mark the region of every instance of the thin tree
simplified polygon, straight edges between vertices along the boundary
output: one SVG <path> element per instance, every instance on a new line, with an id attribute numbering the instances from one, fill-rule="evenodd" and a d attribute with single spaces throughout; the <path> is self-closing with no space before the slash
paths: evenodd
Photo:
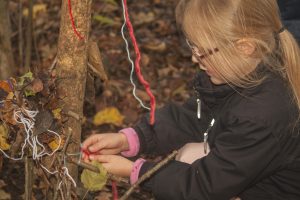
<path id="1" fill-rule="evenodd" d="M 86 83 L 86 79 L 88 59 L 88 43 L 91 20 L 91 8 L 92 0 L 82 0 L 78 1 L 66 0 L 62 0 L 60 33 L 58 44 L 57 65 L 56 65 L 58 85 L 57 86 L 57 92 L 60 99 L 59 102 L 65 113 L 75 113 L 75 115 L 80 117 L 70 117 L 68 121 L 64 125 L 64 130 L 71 130 L 72 138 L 70 145 L 68 147 L 67 152 L 72 153 L 77 153 L 80 151 L 81 131 L 81 127 L 83 112 L 83 106 Z M 78 171 L 77 167 L 74 165 L 69 165 L 69 170 L 72 177 L 77 181 Z"/>
<path id="2" fill-rule="evenodd" d="M 0 80 L 6 79 L 10 77 L 14 74 L 15 65 L 13 57 L 11 42 L 11 27 L 9 15 L 9 11 L 8 7 L 9 1 L 7 0 L 1 0 L 0 3 Z"/>

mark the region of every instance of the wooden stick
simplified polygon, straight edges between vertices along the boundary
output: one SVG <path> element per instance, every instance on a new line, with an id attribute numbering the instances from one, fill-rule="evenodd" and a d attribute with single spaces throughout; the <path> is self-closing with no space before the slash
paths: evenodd
<path id="1" fill-rule="evenodd" d="M 33 162 L 32 158 L 29 158 L 26 154 L 25 159 L 25 200 L 31 200 L 32 198 L 32 194 L 33 178 Z M 29 153 L 29 150 L 28 151 Z"/>
<path id="2" fill-rule="evenodd" d="M 139 178 L 137 182 L 130 187 L 126 192 L 119 200 L 125 200 L 129 198 L 129 197 L 136 187 L 137 187 L 144 181 L 150 177 L 157 171 L 162 167 L 165 165 L 178 154 L 178 151 L 176 150 L 174 151 L 164 159 L 161 161 L 154 167 Z"/>
<path id="3" fill-rule="evenodd" d="M 68 158 L 68 160 L 67 161 L 74 164 L 89 170 L 92 171 L 96 173 L 100 173 L 99 168 L 96 167 L 90 164 L 82 162 L 78 161 L 80 162 L 77 161 L 73 158 Z M 128 180 L 121 177 L 116 176 L 112 174 L 108 174 L 108 178 L 112 180 L 120 183 L 129 184 L 129 181 Z"/>
<path id="4" fill-rule="evenodd" d="M 30 71 L 31 60 L 32 54 L 32 33 L 33 15 L 33 0 L 29 0 L 29 11 L 27 24 L 26 37 L 26 46 L 25 63 L 25 70 L 26 72 Z"/>
<path id="5" fill-rule="evenodd" d="M 72 132 L 69 128 L 67 138 L 65 142 L 65 144 L 62 150 L 62 155 L 65 156 L 66 154 L 67 148 L 69 144 L 71 136 L 72 136 Z"/>

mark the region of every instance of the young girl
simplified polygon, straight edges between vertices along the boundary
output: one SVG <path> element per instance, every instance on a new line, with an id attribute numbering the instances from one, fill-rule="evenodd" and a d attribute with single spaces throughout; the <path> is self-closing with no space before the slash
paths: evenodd
<path id="1" fill-rule="evenodd" d="M 133 162 L 119 155 L 130 157 L 140 154 L 156 153 L 165 155 L 173 150 L 181 148 L 176 160 L 172 161 L 147 180 L 142 187 L 152 190 L 157 199 L 174 200 L 194 199 L 201 200 L 228 200 L 237 196 L 244 200 L 300 200 L 300 138 L 299 134 L 300 86 L 300 59 L 299 48 L 294 38 L 282 25 L 276 0 L 180 0 L 176 10 L 177 20 L 184 33 L 193 53 L 193 61 L 198 63 L 202 71 L 196 76 L 195 85 L 196 97 L 189 100 L 182 106 L 171 104 L 156 111 L 156 122 L 154 126 L 149 125 L 148 115 L 134 127 L 121 130 L 120 133 L 109 133 L 93 135 L 84 141 L 83 148 L 92 154 L 83 156 L 85 160 L 96 160 L 102 163 L 109 172 L 118 175 L 130 177 L 131 184 L 156 164 L 140 159 Z"/>

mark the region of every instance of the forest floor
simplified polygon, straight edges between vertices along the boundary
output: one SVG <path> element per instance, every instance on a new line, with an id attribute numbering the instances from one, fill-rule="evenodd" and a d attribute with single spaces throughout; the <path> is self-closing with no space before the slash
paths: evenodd
<path id="1" fill-rule="evenodd" d="M 130 17 L 132 21 L 138 43 L 142 53 L 141 66 L 144 77 L 149 82 L 157 102 L 157 106 L 162 107 L 167 101 L 174 101 L 181 103 L 189 97 L 191 89 L 190 83 L 197 68 L 191 61 L 191 53 L 176 25 L 174 11 L 178 0 L 151 0 L 135 1 L 129 0 L 128 4 Z M 122 128 L 134 125 L 147 110 L 142 108 L 132 94 L 133 87 L 130 82 L 130 76 L 131 66 L 128 60 L 124 42 L 120 32 L 123 22 L 123 18 L 121 1 L 111 0 L 101 0 L 93 2 L 91 38 L 98 43 L 102 56 L 105 69 L 109 79 L 108 83 L 104 87 L 100 82 L 96 87 L 96 104 L 86 104 L 84 112 L 87 120 L 83 128 L 82 140 L 89 135 L 92 130 L 100 133 L 107 132 L 116 132 Z M 35 8 L 42 8 L 34 14 L 34 43 L 33 68 L 49 68 L 56 56 L 60 22 L 60 12 L 61 0 L 55 0 L 47 1 L 35 0 Z M 24 164 L 3 159 L 3 164 L 0 175 L 0 199 L 23 199 L 24 189 Z M 92 121 L 96 113 L 108 107 L 116 108 L 125 117 L 121 125 L 105 124 L 96 126 Z M 18 0 L 12 0 L 10 7 L 13 32 L 12 38 L 15 54 L 18 54 L 17 44 L 18 36 Z M 103 200 L 111 198 L 111 190 L 109 184 L 103 191 L 95 193 L 89 192 L 84 199 L 94 199 Z M 137 94 L 148 106 L 149 98 L 143 88 L 134 77 L 137 87 Z M 37 179 L 33 191 L 35 199 L 43 199 L 42 184 Z M 152 199 L 151 194 L 139 190 L 132 195 L 130 199 Z M 119 187 L 119 192 L 124 192 L 125 188 Z M 27 1 L 23 1 L 25 10 Z M 25 12 L 23 18 L 27 20 Z M 130 54 L 134 57 L 133 50 Z"/>

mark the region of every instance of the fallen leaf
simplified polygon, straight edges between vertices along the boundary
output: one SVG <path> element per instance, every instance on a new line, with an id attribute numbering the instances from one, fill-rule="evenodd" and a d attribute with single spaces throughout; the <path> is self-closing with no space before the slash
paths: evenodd
<path id="1" fill-rule="evenodd" d="M 0 81 L 0 89 L 1 89 L 8 93 L 13 91 L 12 90 L 12 89 L 9 83 L 7 82 L 9 81 Z"/>
<path id="2" fill-rule="evenodd" d="M 110 25 L 114 25 L 115 24 L 114 20 L 108 17 L 101 15 L 95 15 L 94 14 L 93 19 L 101 23 L 102 24 Z"/>
<path id="3" fill-rule="evenodd" d="M 47 5 L 45 4 L 37 4 L 33 6 L 33 19 L 35 19 L 39 12 L 40 13 L 45 13 L 47 10 Z M 27 8 L 23 10 L 23 16 L 28 17 L 29 12 L 28 8 Z"/>
<path id="4" fill-rule="evenodd" d="M 59 108 L 52 110 L 52 111 L 54 118 L 59 120 L 63 117 L 61 117 L 61 113 L 62 109 L 60 108 Z"/>
<path id="5" fill-rule="evenodd" d="M 36 93 L 34 91 L 30 90 L 25 90 L 24 93 L 26 97 L 35 96 Z"/>
<path id="6" fill-rule="evenodd" d="M 3 190 L 1 188 L 0 190 L 0 196 L 1 200 L 10 200 L 11 199 L 11 195 Z"/>
<path id="7" fill-rule="evenodd" d="M 96 173 L 91 171 L 87 169 L 84 169 L 81 175 L 81 181 L 84 185 L 85 188 L 90 190 L 91 191 L 100 191 L 105 185 L 107 181 L 107 170 L 103 167 L 101 163 L 94 161 L 91 163 L 99 169 L 100 173 Z"/>
<path id="8" fill-rule="evenodd" d="M 155 14 L 153 12 L 143 13 L 145 12 L 141 12 L 136 15 L 134 15 L 134 21 L 136 25 L 140 25 L 146 23 L 150 23 L 154 21 L 155 19 Z"/>
<path id="9" fill-rule="evenodd" d="M 62 147 L 63 146 L 65 141 L 63 140 L 65 139 L 61 139 L 61 143 L 59 143 L 59 138 L 55 138 L 54 140 L 49 143 L 48 144 L 48 145 L 51 149 L 53 151 L 57 149 L 58 147 Z"/>
<path id="10" fill-rule="evenodd" d="M 113 107 L 109 107 L 99 112 L 95 115 L 93 120 L 93 124 L 97 126 L 104 124 L 113 124 L 117 126 L 118 126 L 122 125 L 124 118 L 123 114 L 122 116 L 121 114 L 117 108 Z"/>
<path id="11" fill-rule="evenodd" d="M 8 150 L 10 148 L 10 144 L 7 143 L 8 131 L 8 129 L 4 126 L 6 125 L 0 125 L 0 148 L 3 150 Z"/>
<path id="12" fill-rule="evenodd" d="M 103 0 L 106 2 L 104 3 L 109 3 L 115 6 L 118 6 L 117 2 L 115 1 L 117 0 Z"/>
<path id="13" fill-rule="evenodd" d="M 144 45 L 145 48 L 150 50 L 160 52 L 164 52 L 167 48 L 167 46 L 165 42 L 161 42 L 157 43 L 151 43 Z"/>
<path id="14" fill-rule="evenodd" d="M 31 72 L 27 72 L 27 73 L 20 77 L 19 78 L 18 84 L 19 86 L 23 86 L 25 81 L 28 79 L 31 81 L 33 80 L 33 73 Z"/>

